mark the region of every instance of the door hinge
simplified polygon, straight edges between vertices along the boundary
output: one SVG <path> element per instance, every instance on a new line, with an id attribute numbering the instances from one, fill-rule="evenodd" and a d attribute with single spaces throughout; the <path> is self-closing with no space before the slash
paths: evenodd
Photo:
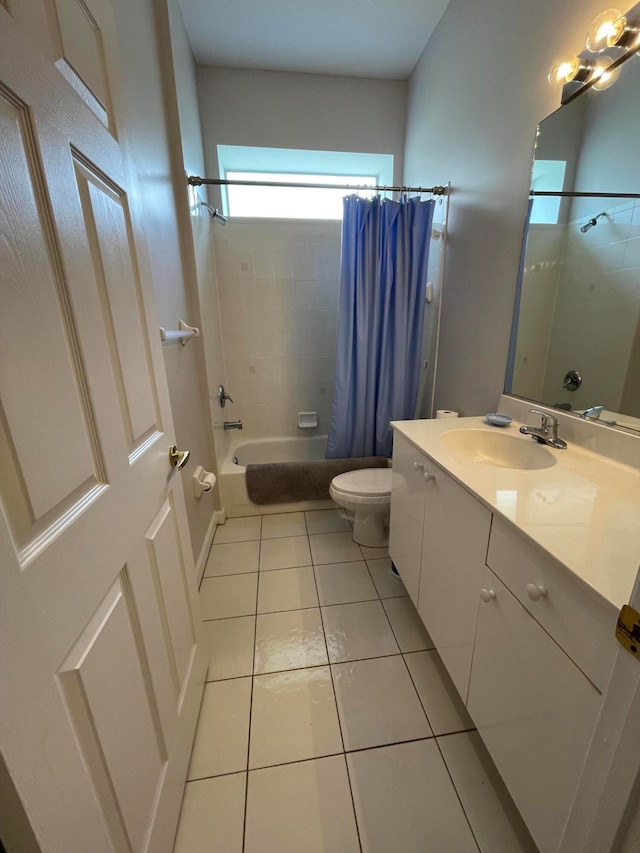
<path id="1" fill-rule="evenodd" d="M 619 643 L 638 659 L 640 659 L 640 613 L 628 605 L 624 605 L 621 609 L 618 618 L 616 628 L 616 637 Z"/>

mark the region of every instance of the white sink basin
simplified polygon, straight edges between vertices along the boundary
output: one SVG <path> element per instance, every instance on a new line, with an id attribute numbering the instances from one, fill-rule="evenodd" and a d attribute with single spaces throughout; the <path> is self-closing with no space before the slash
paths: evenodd
<path id="1" fill-rule="evenodd" d="M 492 466 L 511 469 L 528 470 L 544 469 L 557 464 L 553 454 L 560 451 L 552 451 L 529 438 L 525 439 L 503 432 L 474 429 L 459 429 L 445 432 L 439 437 L 447 449 L 466 460 Z"/>

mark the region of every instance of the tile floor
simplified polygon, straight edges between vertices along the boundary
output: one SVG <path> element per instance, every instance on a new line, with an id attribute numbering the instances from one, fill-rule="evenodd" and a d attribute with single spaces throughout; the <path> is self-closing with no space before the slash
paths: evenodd
<path id="1" fill-rule="evenodd" d="M 217 529 L 201 587 L 204 633 L 211 659 L 187 781 L 174 853 L 482 853 L 534 853 L 535 848 L 400 581 L 393 577 L 385 550 L 362 548 L 352 541 L 349 525 L 332 510 L 231 519 Z"/>

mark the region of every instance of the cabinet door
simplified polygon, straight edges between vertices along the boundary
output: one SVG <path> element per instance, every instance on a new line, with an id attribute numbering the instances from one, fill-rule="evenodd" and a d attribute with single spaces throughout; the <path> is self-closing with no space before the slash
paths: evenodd
<path id="1" fill-rule="evenodd" d="M 424 474 L 429 460 L 407 440 L 396 432 L 394 436 L 391 507 L 389 541 L 389 551 L 413 602 L 417 607 L 419 586 L 425 499 L 425 487 Z"/>
<path id="2" fill-rule="evenodd" d="M 491 571 L 486 568 L 483 581 L 483 590 L 496 594 L 480 604 L 468 708 L 489 751 L 541 853 L 550 853 L 557 849 L 600 706 L 600 695 L 596 689 Z"/>
<path id="3" fill-rule="evenodd" d="M 427 473 L 425 513 L 422 553 L 421 576 L 418 611 L 433 640 L 442 659 L 463 700 L 466 702 L 478 611 L 478 590 L 485 564 L 491 523 L 491 512 L 433 463 L 429 462 Z"/>

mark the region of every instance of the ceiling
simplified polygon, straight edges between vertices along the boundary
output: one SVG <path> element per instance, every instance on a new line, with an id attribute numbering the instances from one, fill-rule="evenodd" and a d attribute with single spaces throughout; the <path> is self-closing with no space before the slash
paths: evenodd
<path id="1" fill-rule="evenodd" d="M 407 80 L 450 0 L 315 0 L 178 0 L 197 64 L 207 65 Z"/>

